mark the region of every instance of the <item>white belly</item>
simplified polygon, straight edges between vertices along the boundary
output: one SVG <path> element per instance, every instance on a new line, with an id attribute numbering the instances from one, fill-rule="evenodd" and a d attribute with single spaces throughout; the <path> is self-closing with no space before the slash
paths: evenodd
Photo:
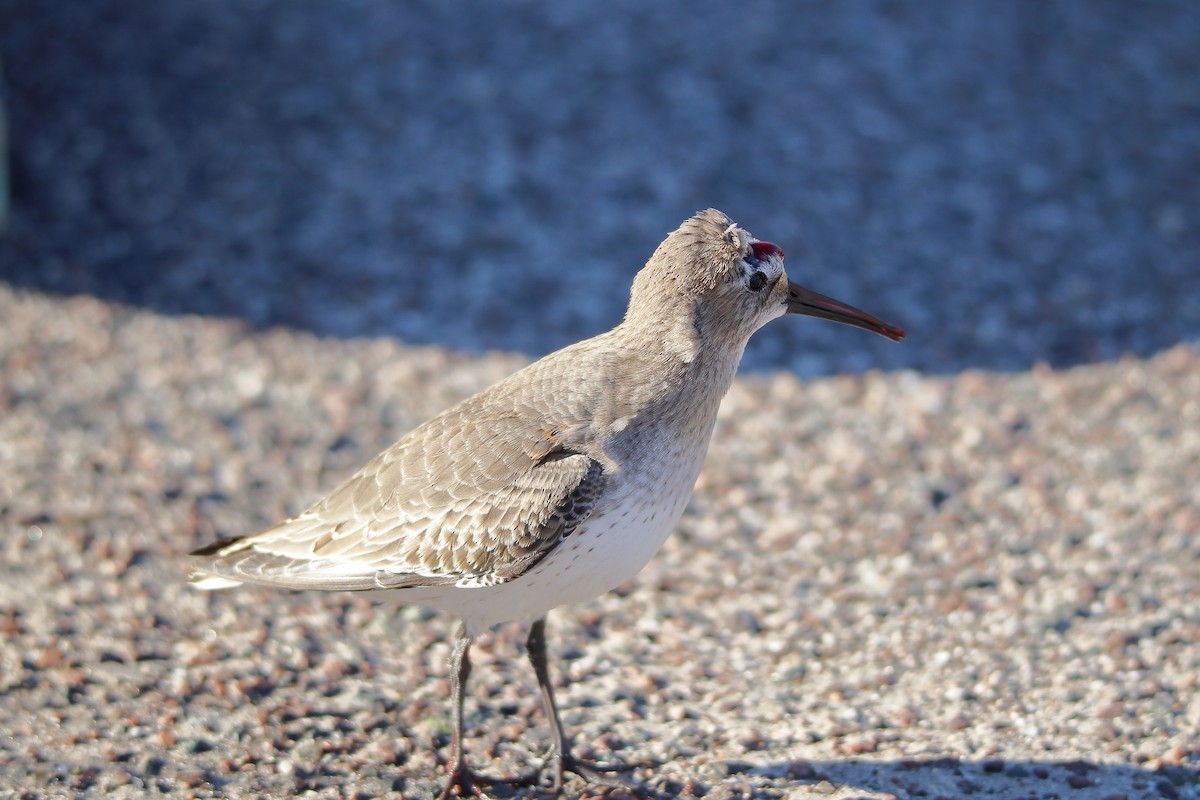
<path id="1" fill-rule="evenodd" d="M 505 584 L 470 588 L 456 587 L 437 590 L 437 595 L 411 599 L 464 618 L 472 635 L 505 621 L 537 619 L 556 606 L 588 601 L 632 579 L 656 553 L 675 526 L 688 501 L 704 454 L 702 450 L 684 469 L 652 478 L 647 474 L 626 482 L 626 491 L 601 503 L 601 507 L 529 572 Z"/>

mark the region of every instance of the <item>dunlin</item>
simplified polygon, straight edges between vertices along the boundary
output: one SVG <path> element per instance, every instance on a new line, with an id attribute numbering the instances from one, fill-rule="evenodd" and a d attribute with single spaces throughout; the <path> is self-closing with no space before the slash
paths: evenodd
<path id="1" fill-rule="evenodd" d="M 444 798 L 482 791 L 463 753 L 463 693 L 470 669 L 469 650 L 473 637 L 497 624 L 518 620 L 530 623 L 527 645 L 552 730 L 551 787 L 557 792 L 567 771 L 607 784 L 615 779 L 573 758 L 557 709 L 546 659 L 545 614 L 556 606 L 587 601 L 632 578 L 657 551 L 681 515 L 703 463 L 720 403 L 729 388 L 748 338 L 768 321 L 792 312 L 854 325 L 899 341 L 903 330 L 788 280 L 780 246 L 754 238 L 719 211 L 709 209 L 688 219 L 662 242 L 634 280 L 626 318 L 612 330 L 553 353 L 417 427 L 310 509 L 265 531 L 208 545 L 193 552 L 193 582 L 206 590 L 250 583 L 297 589 L 391 592 L 399 599 L 450 612 L 462 620 L 452 658 L 452 740 Z"/>

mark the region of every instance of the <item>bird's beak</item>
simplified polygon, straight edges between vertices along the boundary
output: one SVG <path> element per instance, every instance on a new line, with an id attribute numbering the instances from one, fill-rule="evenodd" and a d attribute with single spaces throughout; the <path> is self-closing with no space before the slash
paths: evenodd
<path id="1" fill-rule="evenodd" d="M 899 341 L 905 338 L 905 333 L 901 328 L 882 321 L 851 306 L 800 286 L 790 281 L 788 285 L 788 295 L 785 305 L 788 313 L 818 317 L 853 326 L 877 333 L 894 341 Z"/>

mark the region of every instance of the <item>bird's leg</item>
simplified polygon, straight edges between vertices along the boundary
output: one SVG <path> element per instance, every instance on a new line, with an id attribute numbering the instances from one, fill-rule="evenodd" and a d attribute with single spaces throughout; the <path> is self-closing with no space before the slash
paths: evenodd
<path id="1" fill-rule="evenodd" d="M 466 623 L 462 622 L 458 629 L 455 647 L 451 659 L 452 697 L 452 733 L 450 757 L 448 764 L 449 780 L 439 800 L 446 800 L 471 794 L 480 797 L 485 797 L 473 780 L 473 774 L 466 764 L 463 745 L 463 726 L 464 692 L 470 672 L 469 650 L 471 639 L 467 631 Z"/>
<path id="2" fill-rule="evenodd" d="M 527 642 L 527 652 L 537 678 L 545 709 L 552 731 L 552 742 L 547 761 L 553 760 L 553 782 L 551 788 L 557 794 L 561 789 L 564 772 L 572 772 L 592 782 L 641 794 L 643 788 L 635 782 L 625 780 L 606 772 L 622 769 L 618 767 L 601 767 L 582 763 L 572 755 L 560 717 L 549 674 L 545 637 L 545 616 L 532 623 Z"/>
<path id="3" fill-rule="evenodd" d="M 533 771 L 527 775 L 510 778 L 497 778 L 479 774 L 470 769 L 466 764 L 463 742 L 463 718 L 465 690 L 470 671 L 469 650 L 471 640 L 464 621 L 459 627 L 455 647 L 451 659 L 452 691 L 452 735 L 450 757 L 448 764 L 448 783 L 440 796 L 440 800 L 471 795 L 487 800 L 487 796 L 480 788 L 480 784 L 488 785 L 502 783 L 518 786 L 536 784 L 539 771 Z"/>

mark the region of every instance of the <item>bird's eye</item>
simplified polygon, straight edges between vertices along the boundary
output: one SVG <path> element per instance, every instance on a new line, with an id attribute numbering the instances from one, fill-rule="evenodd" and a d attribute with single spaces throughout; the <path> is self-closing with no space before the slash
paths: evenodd
<path id="1" fill-rule="evenodd" d="M 768 280 L 766 275 L 761 271 L 755 271 L 748 280 L 747 287 L 752 291 L 759 291 L 766 285 Z"/>

